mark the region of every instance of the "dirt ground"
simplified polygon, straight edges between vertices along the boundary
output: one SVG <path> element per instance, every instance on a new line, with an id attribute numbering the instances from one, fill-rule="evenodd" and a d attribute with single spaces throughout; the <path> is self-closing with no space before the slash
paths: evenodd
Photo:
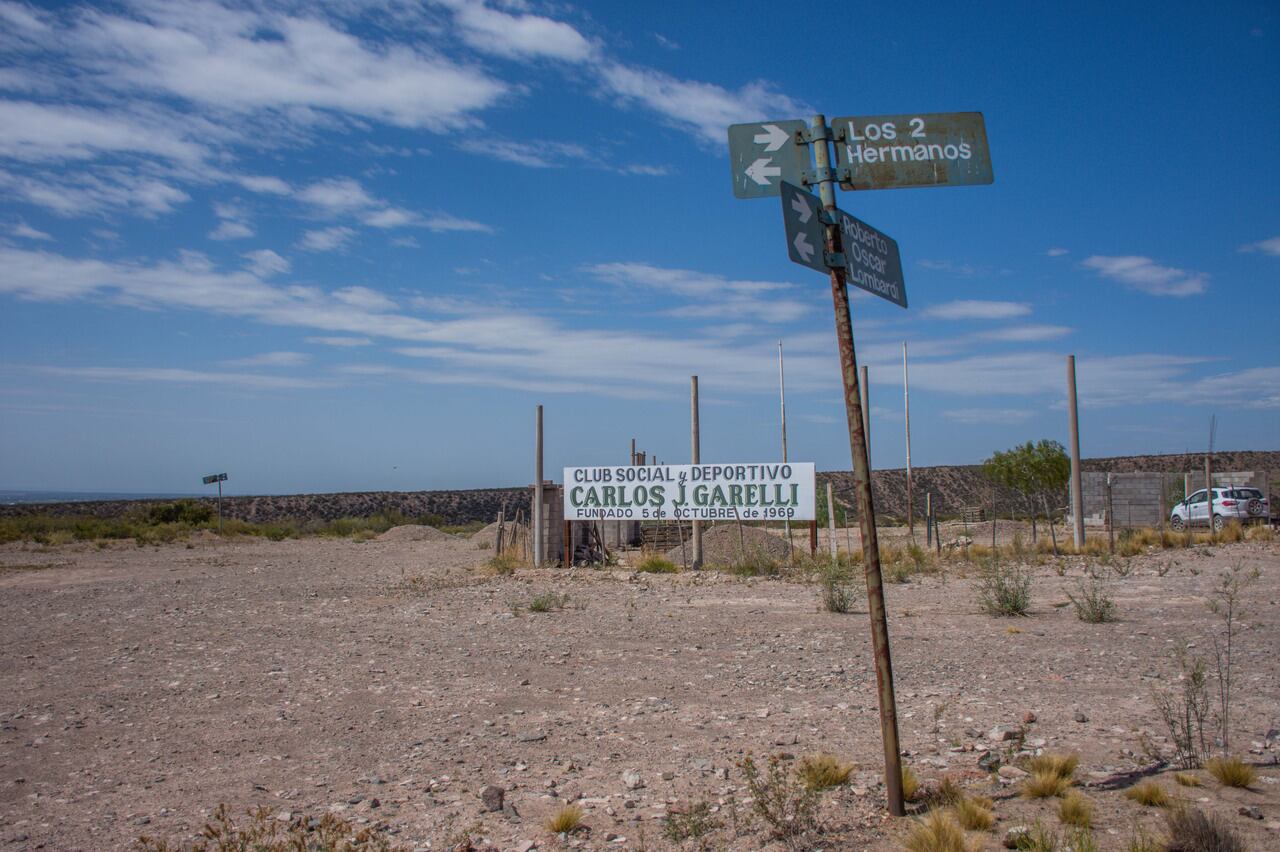
<path id="1" fill-rule="evenodd" d="M 0 558 L 0 849 L 126 849 L 140 835 L 189 840 L 219 802 L 239 813 L 261 804 L 281 816 L 335 811 L 353 820 L 384 823 L 407 848 L 440 850 L 466 831 L 500 849 L 673 849 L 663 834 L 665 812 L 689 801 L 709 799 L 724 827 L 710 837 L 710 849 L 782 848 L 759 826 L 735 837 L 731 816 L 747 817 L 742 756 L 829 751 L 859 764 L 849 784 L 828 794 L 822 813 L 828 834 L 804 849 L 899 849 L 911 822 L 885 818 L 878 717 L 865 605 L 844 616 L 820 611 L 816 586 L 781 580 L 744 580 L 716 574 L 636 575 L 627 570 L 525 571 L 497 578 L 476 570 L 490 554 L 471 541 L 221 540 L 212 537 L 158 548 L 4 545 Z M 1165 742 L 1151 692 L 1177 671 L 1171 655 L 1179 637 L 1208 654 L 1215 617 L 1203 603 L 1220 571 L 1235 564 L 1262 571 L 1245 595 L 1243 631 L 1237 638 L 1232 748 L 1258 767 L 1259 781 L 1249 790 L 1224 789 L 1201 770 L 1202 787 L 1177 787 L 1169 770 L 1155 776 L 1169 792 L 1222 815 L 1255 850 L 1280 848 L 1280 547 L 1270 542 L 1152 553 L 1131 560 L 1128 575 L 1109 582 L 1120 616 L 1114 624 L 1085 624 L 1065 604 L 1085 566 L 1078 558 L 1037 566 L 1031 617 L 997 620 L 976 609 L 973 578 L 930 576 L 887 588 L 902 743 L 908 765 L 923 779 L 955 778 L 996 800 L 997 829 L 974 837 L 995 850 L 1011 825 L 1057 824 L 1055 803 L 1025 800 L 978 765 L 984 752 L 1004 750 L 997 727 L 1026 724 L 1026 748 L 1079 752 L 1082 789 L 1095 804 L 1095 837 L 1103 849 L 1122 849 L 1140 825 L 1159 833 L 1160 811 L 1131 802 L 1102 779 L 1149 764 L 1141 741 Z M 576 800 L 590 829 L 561 839 L 541 827 L 549 814 Z M 504 788 L 505 809 L 486 813 L 479 792 L 489 784 Z M 568 596 L 549 612 L 530 612 L 532 599 L 546 593 Z"/>

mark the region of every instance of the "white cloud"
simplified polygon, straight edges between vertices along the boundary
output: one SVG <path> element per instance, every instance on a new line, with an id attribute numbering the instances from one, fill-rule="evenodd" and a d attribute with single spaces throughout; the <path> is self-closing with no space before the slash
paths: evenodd
<path id="1" fill-rule="evenodd" d="M 420 221 L 422 226 L 434 232 L 492 232 L 492 228 L 486 224 L 445 214 L 433 214 Z"/>
<path id="2" fill-rule="evenodd" d="M 251 272 L 262 279 L 277 274 L 288 272 L 292 266 L 289 261 L 271 249 L 261 249 L 248 252 L 243 255 L 249 262 L 248 267 Z"/>
<path id="3" fill-rule="evenodd" d="M 243 222 L 228 220 L 224 220 L 208 235 L 210 239 L 221 241 L 252 237 L 254 233 L 253 229 Z"/>
<path id="4" fill-rule="evenodd" d="M 380 312 L 393 310 L 398 306 L 395 302 L 380 292 L 366 287 L 358 286 L 352 286 L 333 291 L 332 296 L 339 301 L 354 308 L 374 312 Z"/>
<path id="5" fill-rule="evenodd" d="M 475 49 L 512 58 L 547 58 L 573 62 L 582 62 L 592 57 L 593 49 L 588 40 L 569 24 L 533 14 L 512 14 L 492 8 L 474 0 L 447 0 L 446 5 L 452 8 L 463 39 Z"/>
<path id="6" fill-rule="evenodd" d="M 225 360 L 220 362 L 222 366 L 238 368 L 243 367 L 294 367 L 306 365 L 310 360 L 310 356 L 304 353 L 288 351 L 274 351 L 239 359 Z"/>
<path id="7" fill-rule="evenodd" d="M 1014 318 L 1029 315 L 1031 311 L 1030 304 L 1006 301 L 970 300 L 957 300 L 930 306 L 921 312 L 923 317 L 947 320 L 997 320 Z"/>
<path id="8" fill-rule="evenodd" d="M 1061 338 L 1073 332 L 1072 328 L 1053 325 L 1033 324 L 1029 325 L 1013 326 L 981 332 L 974 335 L 975 339 L 999 342 L 1037 342 Z"/>
<path id="9" fill-rule="evenodd" d="M 1253 243 L 1244 245 L 1239 248 L 1239 252 L 1261 252 L 1269 255 L 1280 256 L 1280 235 Z"/>
<path id="10" fill-rule="evenodd" d="M 305 338 L 305 342 L 313 344 L 344 348 L 360 347 L 371 345 L 372 341 L 368 338 L 362 337 L 332 336 L 314 336 Z"/>
<path id="11" fill-rule="evenodd" d="M 175 96 L 194 103 L 237 112 L 268 110 L 301 116 L 300 110 L 321 110 L 439 132 L 471 126 L 474 113 L 489 107 L 508 92 L 509 86 L 479 68 L 462 65 L 421 47 L 373 45 L 316 18 L 225 6 L 210 2 L 142 5 L 133 16 L 96 12 L 81 16 L 70 34 L 77 56 L 96 68 L 103 82 L 125 88 Z"/>
<path id="12" fill-rule="evenodd" d="M 298 192 L 297 197 L 302 201 L 317 207 L 327 214 L 339 214 L 365 209 L 379 204 L 378 200 L 372 196 L 354 179 L 344 177 L 322 180 L 311 184 Z"/>
<path id="13" fill-rule="evenodd" d="M 251 191 L 265 194 L 278 195 L 288 195 L 293 191 L 288 183 L 278 177 L 270 176 L 261 176 L 241 175 L 233 178 L 236 183 Z"/>
<path id="14" fill-rule="evenodd" d="M 308 230 L 304 232 L 298 244 L 300 248 L 310 251 L 330 251 L 344 247 L 355 235 L 355 230 L 341 225 L 327 228 Z"/>
<path id="15" fill-rule="evenodd" d="M 601 281 L 629 288 L 644 287 L 665 291 L 700 303 L 670 309 L 666 312 L 674 317 L 727 319 L 748 318 L 766 322 L 791 322 L 809 313 L 809 304 L 790 298 L 773 298 L 769 295 L 792 290 L 792 285 L 780 282 L 733 280 L 718 275 L 687 270 L 656 267 L 648 264 L 623 262 L 598 264 L 584 270 Z"/>
<path id="16" fill-rule="evenodd" d="M 590 159 L 590 155 L 586 148 L 578 144 L 536 139 L 516 140 L 487 137 L 483 139 L 464 139 L 457 145 L 462 150 L 531 168 L 556 168 L 562 166 L 565 159 L 581 161 Z"/>
<path id="17" fill-rule="evenodd" d="M 0 170 L 0 186 L 14 198 L 45 208 L 60 216 L 71 217 L 88 215 L 111 209 L 128 209 L 148 218 L 168 213 L 191 198 L 187 193 L 161 180 L 120 169 L 104 169 L 95 173 L 71 172 L 64 177 L 31 174 L 21 175 Z"/>
<path id="18" fill-rule="evenodd" d="M 1150 258 L 1139 256 L 1091 256 L 1083 261 L 1083 266 L 1096 272 L 1103 277 L 1119 281 L 1134 289 L 1153 295 L 1183 297 L 1200 294 L 1207 289 L 1209 274 L 1158 265 Z"/>
<path id="19" fill-rule="evenodd" d="M 36 229 L 22 222 L 11 227 L 11 232 L 13 236 L 26 239 L 49 241 L 53 239 L 51 235 L 45 232 Z"/>
<path id="20" fill-rule="evenodd" d="M 50 105 L 19 101 L 0 100 L 0 155 L 26 161 L 79 160 L 92 158 L 105 153 L 125 153 L 155 156 L 191 163 L 200 161 L 208 153 L 203 146 L 182 138 L 175 132 L 173 124 L 129 114 L 119 109 L 107 111 L 67 105 Z"/>
<path id="21" fill-rule="evenodd" d="M 1050 257 L 1059 257 L 1068 254 L 1070 250 L 1059 247 L 1052 247 L 1046 251 L 1046 255 Z"/>
<path id="22" fill-rule="evenodd" d="M 130 368 L 100 366 L 82 367 L 35 367 L 40 373 L 94 381 L 115 382 L 163 383 L 193 385 L 219 385 L 256 390 L 305 389 L 332 386 L 332 382 L 293 377 L 259 375 L 255 374 L 198 371 L 187 369 L 146 367 Z"/>
<path id="23" fill-rule="evenodd" d="M 705 143 L 723 147 L 729 124 L 763 119 L 778 115 L 805 115 L 811 112 L 806 106 L 779 92 L 763 81 L 752 82 L 732 91 L 711 83 L 680 79 L 656 70 L 607 62 L 597 67 L 604 88 L 623 103 L 640 103 L 664 117 L 675 126 L 691 132 Z"/>
<path id="24" fill-rule="evenodd" d="M 943 410 L 943 415 L 948 418 L 957 422 L 968 425 L 998 425 L 1023 422 L 1028 419 L 1035 413 L 1031 410 L 1019 409 L 986 409 L 968 408 L 964 409 Z"/>

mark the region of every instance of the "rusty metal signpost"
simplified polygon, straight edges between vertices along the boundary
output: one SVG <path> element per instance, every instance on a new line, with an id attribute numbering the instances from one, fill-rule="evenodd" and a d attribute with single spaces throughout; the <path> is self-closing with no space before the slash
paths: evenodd
<path id="1" fill-rule="evenodd" d="M 980 112 L 841 118 L 830 128 L 822 114 L 813 116 L 807 128 L 795 120 L 731 126 L 728 133 L 735 195 L 742 198 L 781 196 L 788 255 L 797 263 L 829 274 L 840 357 L 842 381 L 863 550 L 885 762 L 885 785 L 890 814 L 905 815 L 895 693 L 863 413 L 847 286 L 847 282 L 905 308 L 907 301 L 898 246 L 890 237 L 836 208 L 834 186 L 838 181 L 845 190 L 991 183 L 993 179 L 984 124 Z M 813 168 L 802 169 L 799 184 L 818 187 L 818 197 L 804 190 L 793 179 L 795 150 L 811 145 Z M 788 169 L 761 162 L 769 149 L 786 154 Z M 832 166 L 830 143 L 840 149 L 840 159 Z"/>

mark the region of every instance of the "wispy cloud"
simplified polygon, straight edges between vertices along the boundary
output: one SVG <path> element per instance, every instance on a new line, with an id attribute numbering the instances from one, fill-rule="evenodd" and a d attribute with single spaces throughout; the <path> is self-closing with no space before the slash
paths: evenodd
<path id="1" fill-rule="evenodd" d="M 45 232 L 34 228 L 23 222 L 19 222 L 11 227 L 10 232 L 13 236 L 25 239 L 34 240 L 49 241 L 53 239 L 51 235 Z"/>
<path id="2" fill-rule="evenodd" d="M 373 341 L 365 337 L 331 336 L 312 336 L 305 338 L 305 342 L 313 344 L 343 348 L 361 347 L 371 345 Z"/>
<path id="3" fill-rule="evenodd" d="M 484 3 L 471 0 L 437 0 L 452 9 L 463 40 L 472 47 L 483 52 L 519 59 L 552 59 L 575 63 L 586 61 L 594 55 L 594 49 L 590 41 L 570 24 L 539 15 L 524 13 L 522 4 L 511 4 L 510 8 L 522 10 L 515 13 L 489 7 Z"/>
<path id="4" fill-rule="evenodd" d="M 1095 256 L 1084 259 L 1082 265 L 1103 277 L 1118 281 L 1134 289 L 1153 295 L 1179 297 L 1186 297 L 1202 293 L 1207 289 L 1209 274 L 1158 265 L 1150 258 L 1139 256 Z"/>
<path id="5" fill-rule="evenodd" d="M 943 415 L 947 418 L 966 425 L 998 425 L 1023 422 L 1028 419 L 1035 413 L 1031 410 L 1006 408 L 1000 409 L 965 408 L 959 409 L 943 410 Z"/>
<path id="6" fill-rule="evenodd" d="M 199 385 L 217 385 L 256 390 L 309 389 L 332 386 L 333 382 L 306 378 L 242 373 L 217 372 L 170 368 L 146 367 L 129 368 L 101 366 L 71 367 L 58 367 L 47 366 L 34 368 L 40 373 L 99 382 L 124 382 Z"/>
<path id="7" fill-rule="evenodd" d="M 1058 247 L 1051 247 L 1044 253 L 1050 257 L 1058 257 L 1063 256 L 1069 253 L 1069 249 Z"/>
<path id="8" fill-rule="evenodd" d="M 304 353 L 288 351 L 273 351 L 238 359 L 225 360 L 219 363 L 223 366 L 237 368 L 250 367 L 294 367 L 303 366 L 310 361 L 310 356 Z"/>
<path id="9" fill-rule="evenodd" d="M 292 266 L 289 261 L 271 249 L 261 249 L 246 253 L 242 256 L 248 261 L 248 268 L 252 273 L 261 278 L 266 278 L 276 274 L 288 272 Z"/>
<path id="10" fill-rule="evenodd" d="M 335 250 L 344 247 L 356 235 L 353 229 L 343 226 L 334 226 L 329 228 L 306 230 L 299 241 L 298 246 L 305 250 L 318 252 Z"/>
<path id="11" fill-rule="evenodd" d="M 1274 237 L 1243 245 L 1239 249 L 1240 252 L 1259 252 L 1270 255 L 1276 256 L 1280 256 L 1280 236 Z"/>
<path id="12" fill-rule="evenodd" d="M 996 320 L 1016 318 L 1029 315 L 1031 311 L 1030 305 L 1026 303 L 1005 301 L 975 300 L 957 300 L 930 306 L 922 311 L 922 316 L 933 319 L 952 320 Z"/>
<path id="13" fill-rule="evenodd" d="M 980 332 L 974 335 L 975 339 L 998 342 L 1039 342 L 1061 338 L 1072 333 L 1074 329 L 1064 326 L 1037 324 L 1014 326 Z"/>
<path id="14" fill-rule="evenodd" d="M 752 319 L 765 322 L 791 322 L 809 313 L 809 305 L 796 299 L 776 296 L 794 289 L 792 285 L 781 282 L 734 280 L 717 275 L 681 269 L 664 268 L 642 263 L 621 262 L 592 265 L 584 270 L 600 281 L 628 287 L 643 287 L 664 291 L 699 303 L 685 305 L 667 310 L 670 315 L 685 318 Z"/>

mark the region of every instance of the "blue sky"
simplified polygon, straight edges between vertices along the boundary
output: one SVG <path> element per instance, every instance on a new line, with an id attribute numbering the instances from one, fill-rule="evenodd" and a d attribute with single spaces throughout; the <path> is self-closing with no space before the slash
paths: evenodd
<path id="1" fill-rule="evenodd" d="M 785 342 L 790 456 L 828 469 L 849 467 L 827 279 L 788 261 L 777 199 L 735 200 L 730 183 L 725 127 L 750 120 L 960 111 L 984 112 L 996 179 L 990 186 L 839 193 L 839 205 L 899 241 L 911 309 L 858 294 L 852 300 L 860 361 L 871 367 L 873 465 L 903 465 L 901 342 L 910 344 L 913 464 L 970 463 L 1025 439 L 1065 438 L 1064 354 L 1078 355 L 1084 454 L 1200 451 L 1214 413 L 1221 448 L 1280 448 L 1280 110 L 1280 13 L 1272 3 L 1149 4 L 719 4 L 399 2 L 22 4 L 0 3 L 0 488 L 198 491 L 200 474 L 228 470 L 230 493 L 476 487 L 530 482 L 534 404 L 546 405 L 547 467 L 625 462 L 630 437 L 665 462 L 688 460 L 688 376 L 702 381 L 703 461 L 766 461 L 779 457 L 776 345 Z"/>

